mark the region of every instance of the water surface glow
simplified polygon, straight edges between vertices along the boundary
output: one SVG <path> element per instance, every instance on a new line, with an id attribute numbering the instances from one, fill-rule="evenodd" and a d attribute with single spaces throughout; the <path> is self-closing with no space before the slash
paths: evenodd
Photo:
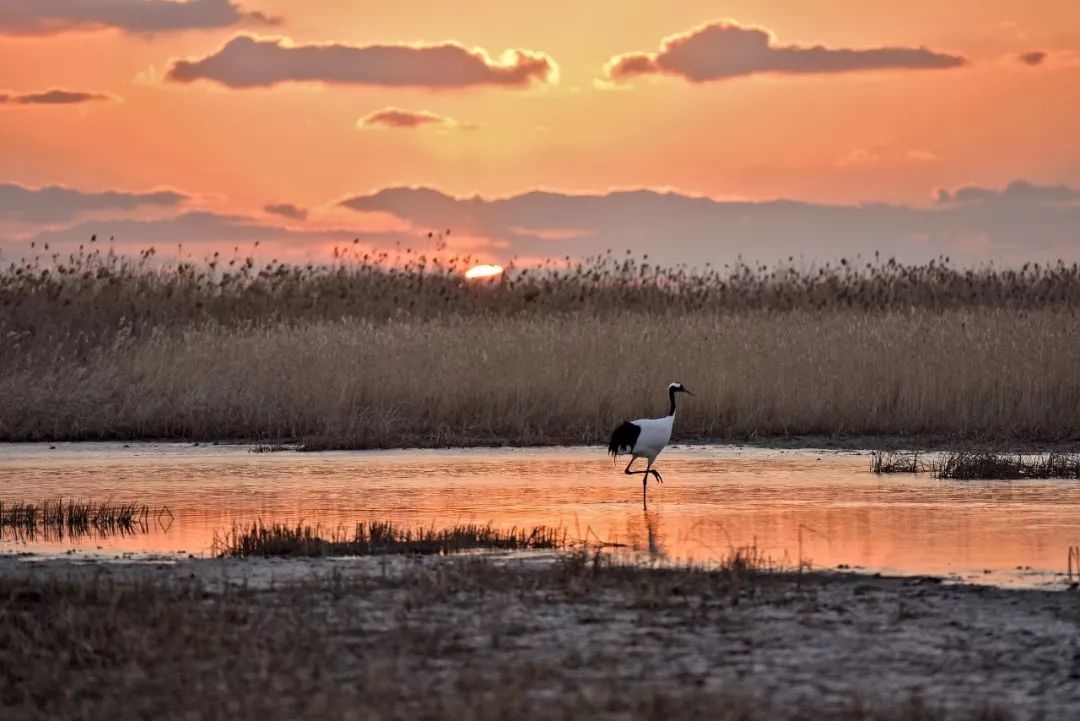
<path id="1" fill-rule="evenodd" d="M 658 462 L 666 484 L 649 483 L 650 511 L 642 512 L 640 479 L 627 477 L 597 448 L 410 450 L 311 453 L 251 453 L 246 446 L 193 446 L 185 444 L 58 444 L 18 444 L 0 447 L 0 502 L 39 501 L 57 496 L 168 506 L 174 517 L 150 523 L 150 533 L 122 536 L 0 541 L 2 551 L 58 552 L 74 548 L 90 553 L 148 552 L 208 554 L 216 534 L 255 520 L 350 526 L 359 520 L 391 520 L 405 524 L 442 525 L 471 522 L 510 526 L 556 525 L 566 528 L 570 537 L 609 540 L 669 561 L 708 561 L 723 557 L 735 547 L 753 544 L 774 559 L 793 566 L 801 558 L 821 569 L 843 565 L 873 571 L 946 575 L 1001 584 L 1034 585 L 1063 579 L 1069 545 L 1080 545 L 1080 483 L 1073 481 L 953 482 L 912 475 L 873 476 L 865 453 L 716 446 L 668 448 Z"/>

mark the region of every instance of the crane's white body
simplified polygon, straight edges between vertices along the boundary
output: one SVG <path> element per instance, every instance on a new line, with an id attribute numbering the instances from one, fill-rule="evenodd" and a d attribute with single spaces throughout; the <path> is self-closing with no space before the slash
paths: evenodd
<path id="1" fill-rule="evenodd" d="M 632 424 L 638 426 L 641 430 L 636 443 L 630 451 L 631 455 L 648 459 L 650 466 L 670 440 L 675 418 L 675 413 L 662 418 L 651 418 L 632 420 Z"/>

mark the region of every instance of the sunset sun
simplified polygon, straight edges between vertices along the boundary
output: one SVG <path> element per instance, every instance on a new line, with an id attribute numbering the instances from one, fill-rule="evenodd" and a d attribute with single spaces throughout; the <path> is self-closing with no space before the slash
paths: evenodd
<path id="1" fill-rule="evenodd" d="M 504 272 L 504 268 L 500 265 L 488 264 L 480 264 L 471 268 L 465 273 L 465 277 L 469 279 L 479 279 L 488 278 L 500 275 Z"/>

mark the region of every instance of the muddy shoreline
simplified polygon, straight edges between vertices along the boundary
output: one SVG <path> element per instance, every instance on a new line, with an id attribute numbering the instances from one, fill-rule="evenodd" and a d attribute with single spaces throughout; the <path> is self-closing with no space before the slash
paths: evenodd
<path id="1" fill-rule="evenodd" d="M 947 585 L 934 578 L 652 568 L 605 564 L 582 554 L 512 557 L 489 555 L 444 558 L 188 560 L 133 564 L 0 557 L 0 656 L 6 687 L 0 698 L 12 718 L 178 717 L 182 700 L 201 718 L 218 718 L 218 702 L 236 718 L 293 718 L 318 714 L 334 718 L 494 718 L 983 719 L 1075 719 L 1080 712 L 1080 593 Z"/>

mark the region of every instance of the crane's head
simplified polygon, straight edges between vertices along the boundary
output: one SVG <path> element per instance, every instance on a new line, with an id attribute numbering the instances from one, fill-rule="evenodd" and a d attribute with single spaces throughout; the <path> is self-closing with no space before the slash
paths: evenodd
<path id="1" fill-rule="evenodd" d="M 686 393 L 690 395 L 695 395 L 680 382 L 674 382 L 669 385 L 669 393 L 680 393 L 678 392 Z"/>

